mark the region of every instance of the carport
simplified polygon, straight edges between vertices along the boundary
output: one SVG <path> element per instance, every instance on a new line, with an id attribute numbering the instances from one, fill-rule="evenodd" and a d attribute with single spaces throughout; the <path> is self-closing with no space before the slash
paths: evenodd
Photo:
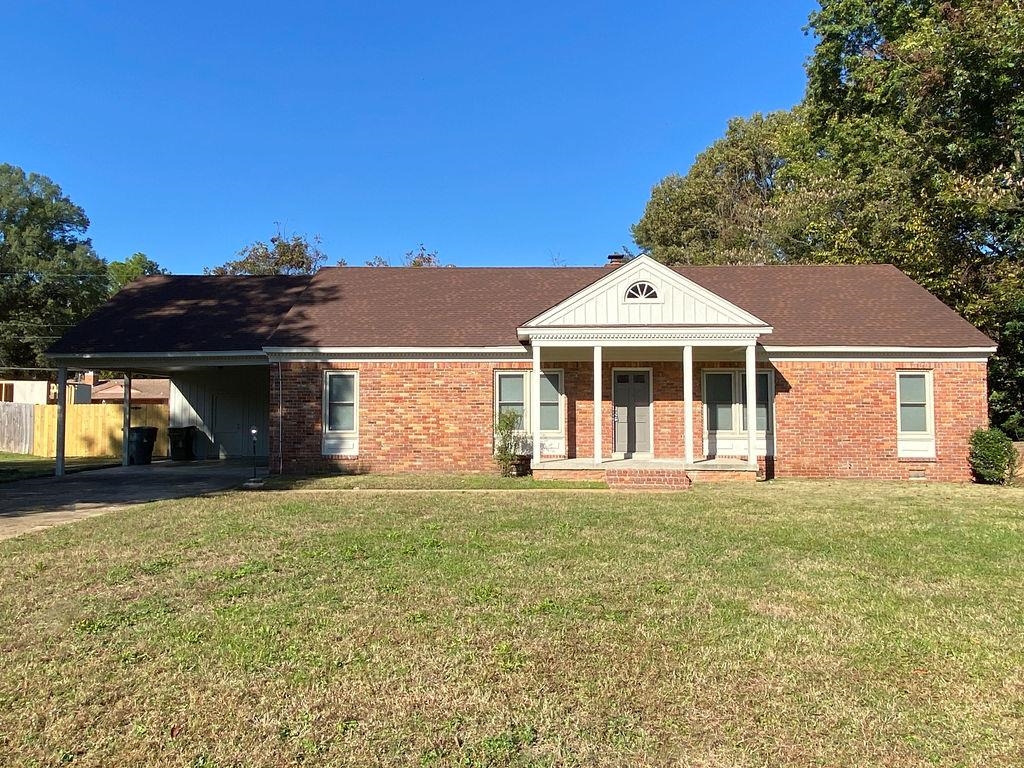
<path id="1" fill-rule="evenodd" d="M 122 465 L 129 465 L 129 433 L 131 425 L 131 378 L 145 374 L 165 376 L 171 380 L 169 426 L 196 428 L 196 457 L 202 459 L 252 459 L 255 445 L 256 456 L 265 460 L 269 454 L 270 362 L 264 348 L 280 321 L 287 315 L 308 283 L 308 276 L 157 276 L 142 277 L 130 284 L 54 344 L 47 353 L 58 373 L 58 392 L 65 392 L 69 371 L 101 370 L 119 372 L 124 376 Z M 56 443 L 56 476 L 65 475 L 66 402 L 59 396 Z"/>
<path id="2" fill-rule="evenodd" d="M 254 453 L 265 460 L 268 454 L 269 364 L 262 353 L 238 353 L 194 354 L 184 358 L 158 354 L 124 358 L 87 354 L 76 356 L 74 367 L 62 364 L 65 359 L 54 357 L 57 364 L 58 392 L 65 392 L 69 372 L 91 370 L 119 371 L 123 374 L 124 390 L 122 413 L 122 466 L 128 466 L 132 407 L 131 386 L 133 376 L 141 373 L 170 378 L 169 427 L 195 427 L 195 456 L 199 459 L 251 459 Z M 66 398 L 57 397 L 56 476 L 62 476 L 65 470 Z"/>

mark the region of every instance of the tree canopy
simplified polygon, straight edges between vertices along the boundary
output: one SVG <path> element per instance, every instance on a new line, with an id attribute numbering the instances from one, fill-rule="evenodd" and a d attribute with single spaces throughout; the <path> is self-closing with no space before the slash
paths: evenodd
<path id="1" fill-rule="evenodd" d="M 430 268 L 446 266 L 450 267 L 455 265 L 443 265 L 436 250 L 428 250 L 424 244 L 420 244 L 418 248 L 405 253 L 402 262 L 402 266 L 409 267 L 426 267 Z M 391 267 L 390 261 L 381 255 L 376 255 L 365 262 L 366 266 L 377 267 Z"/>
<path id="2" fill-rule="evenodd" d="M 636 242 L 656 258 L 671 263 L 893 263 L 1000 342 L 990 375 L 992 420 L 1024 438 L 1024 349 L 1021 345 L 1024 310 L 1024 9 L 1021 4 L 994 0 L 823 0 L 807 26 L 818 40 L 807 66 L 808 80 L 805 100 L 791 111 L 730 121 L 724 137 L 700 155 L 685 176 L 670 175 L 655 186 L 642 218 L 632 229 Z"/>
<path id="3" fill-rule="evenodd" d="M 0 375 L 19 375 L 15 369 L 46 366 L 42 353 L 49 345 L 106 299 L 108 286 L 107 264 L 94 253 L 90 240 L 84 236 L 90 222 L 82 208 L 72 202 L 50 178 L 34 173 L 27 174 L 19 167 L 0 163 L 0 369 L 6 369 Z"/>
<path id="4" fill-rule="evenodd" d="M 168 274 L 168 271 L 142 253 L 136 252 L 122 262 L 115 261 L 108 264 L 109 286 L 109 291 L 111 295 L 122 289 L 127 284 L 140 277 L 149 275 Z"/>
<path id="5" fill-rule="evenodd" d="M 321 242 L 319 237 L 315 236 L 310 240 L 306 236 L 297 234 L 287 235 L 278 224 L 277 233 L 270 238 L 268 243 L 257 241 L 239 251 L 237 259 L 216 267 L 203 269 L 205 274 L 214 275 L 289 275 L 314 274 L 326 260 L 326 256 L 319 248 Z"/>

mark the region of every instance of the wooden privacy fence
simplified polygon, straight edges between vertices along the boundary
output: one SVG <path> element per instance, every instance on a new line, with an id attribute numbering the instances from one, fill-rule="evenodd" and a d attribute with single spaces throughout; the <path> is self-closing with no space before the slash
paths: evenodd
<path id="1" fill-rule="evenodd" d="M 0 452 L 24 454 L 31 454 L 33 449 L 33 436 L 34 404 L 0 402 Z"/>
<path id="2" fill-rule="evenodd" d="M 65 436 L 65 455 L 71 457 L 121 456 L 122 448 L 122 404 L 74 404 L 68 403 Z M 0 409 L 0 450 L 49 457 L 56 456 L 57 405 L 30 405 L 2 403 Z M 167 405 L 140 405 L 131 407 L 131 426 L 156 426 L 158 431 L 153 453 L 154 457 L 166 457 L 169 453 L 168 435 L 169 409 Z"/>

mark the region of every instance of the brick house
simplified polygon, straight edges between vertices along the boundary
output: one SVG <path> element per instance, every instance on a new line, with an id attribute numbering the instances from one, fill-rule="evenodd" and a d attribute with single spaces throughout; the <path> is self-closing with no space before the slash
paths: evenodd
<path id="1" fill-rule="evenodd" d="M 277 473 L 342 468 L 374 472 L 493 471 L 493 427 L 497 412 L 509 409 L 521 416 L 523 449 L 539 475 L 597 476 L 672 485 L 698 478 L 802 477 L 969 480 L 968 435 L 986 422 L 986 368 L 993 342 L 896 269 L 886 265 L 667 267 L 644 256 L 608 268 L 324 268 L 312 277 L 153 276 L 136 281 L 55 344 L 48 354 L 60 368 L 100 368 L 165 375 L 171 378 L 171 425 L 197 425 L 200 457 L 251 456 L 251 429 L 256 428 L 256 449 Z"/>

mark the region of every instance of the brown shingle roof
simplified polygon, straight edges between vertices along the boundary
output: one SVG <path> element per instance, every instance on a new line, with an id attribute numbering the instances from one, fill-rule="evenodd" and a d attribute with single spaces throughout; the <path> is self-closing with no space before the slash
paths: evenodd
<path id="1" fill-rule="evenodd" d="M 681 267 L 675 270 L 774 326 L 774 333 L 762 338 L 763 344 L 786 346 L 891 346 L 928 347 L 993 346 L 991 340 L 922 287 L 891 265 L 788 265 L 772 266 Z"/>
<path id="2" fill-rule="evenodd" d="M 198 352 L 259 350 L 310 280 L 308 276 L 182 276 L 160 275 L 140 278 L 127 286 L 91 315 L 69 331 L 47 351 L 51 354 L 95 353 Z"/>
<path id="3" fill-rule="evenodd" d="M 519 344 L 516 327 L 594 281 L 604 273 L 600 268 L 397 268 L 343 267 L 322 269 L 311 282 L 310 289 L 332 300 L 325 302 L 299 301 L 270 339 L 269 346 L 373 347 L 392 346 L 459 347 L 505 346 Z"/>
<path id="4" fill-rule="evenodd" d="M 255 350 L 264 347 L 479 347 L 516 345 L 516 328 L 607 274 L 607 268 L 388 268 L 346 267 L 322 269 L 315 277 L 263 277 L 157 276 L 137 281 L 61 339 L 50 351 L 57 354 Z M 761 339 L 764 344 L 790 346 L 968 347 L 991 346 L 990 340 L 898 270 L 888 265 L 848 266 L 747 266 L 677 267 L 676 271 L 774 326 L 774 333 Z"/>
<path id="5" fill-rule="evenodd" d="M 608 273 L 608 268 L 520 268 L 392 269 L 344 267 L 324 269 L 312 280 L 310 289 L 341 301 L 321 303 L 300 300 L 270 339 L 269 346 L 369 347 L 398 346 L 501 346 L 518 344 L 516 328 Z M 766 344 L 801 346 L 906 346 L 933 347 L 988 346 L 993 342 L 897 269 L 888 265 L 787 265 L 678 267 L 674 270 L 772 325 L 775 331 L 761 340 Z"/>

